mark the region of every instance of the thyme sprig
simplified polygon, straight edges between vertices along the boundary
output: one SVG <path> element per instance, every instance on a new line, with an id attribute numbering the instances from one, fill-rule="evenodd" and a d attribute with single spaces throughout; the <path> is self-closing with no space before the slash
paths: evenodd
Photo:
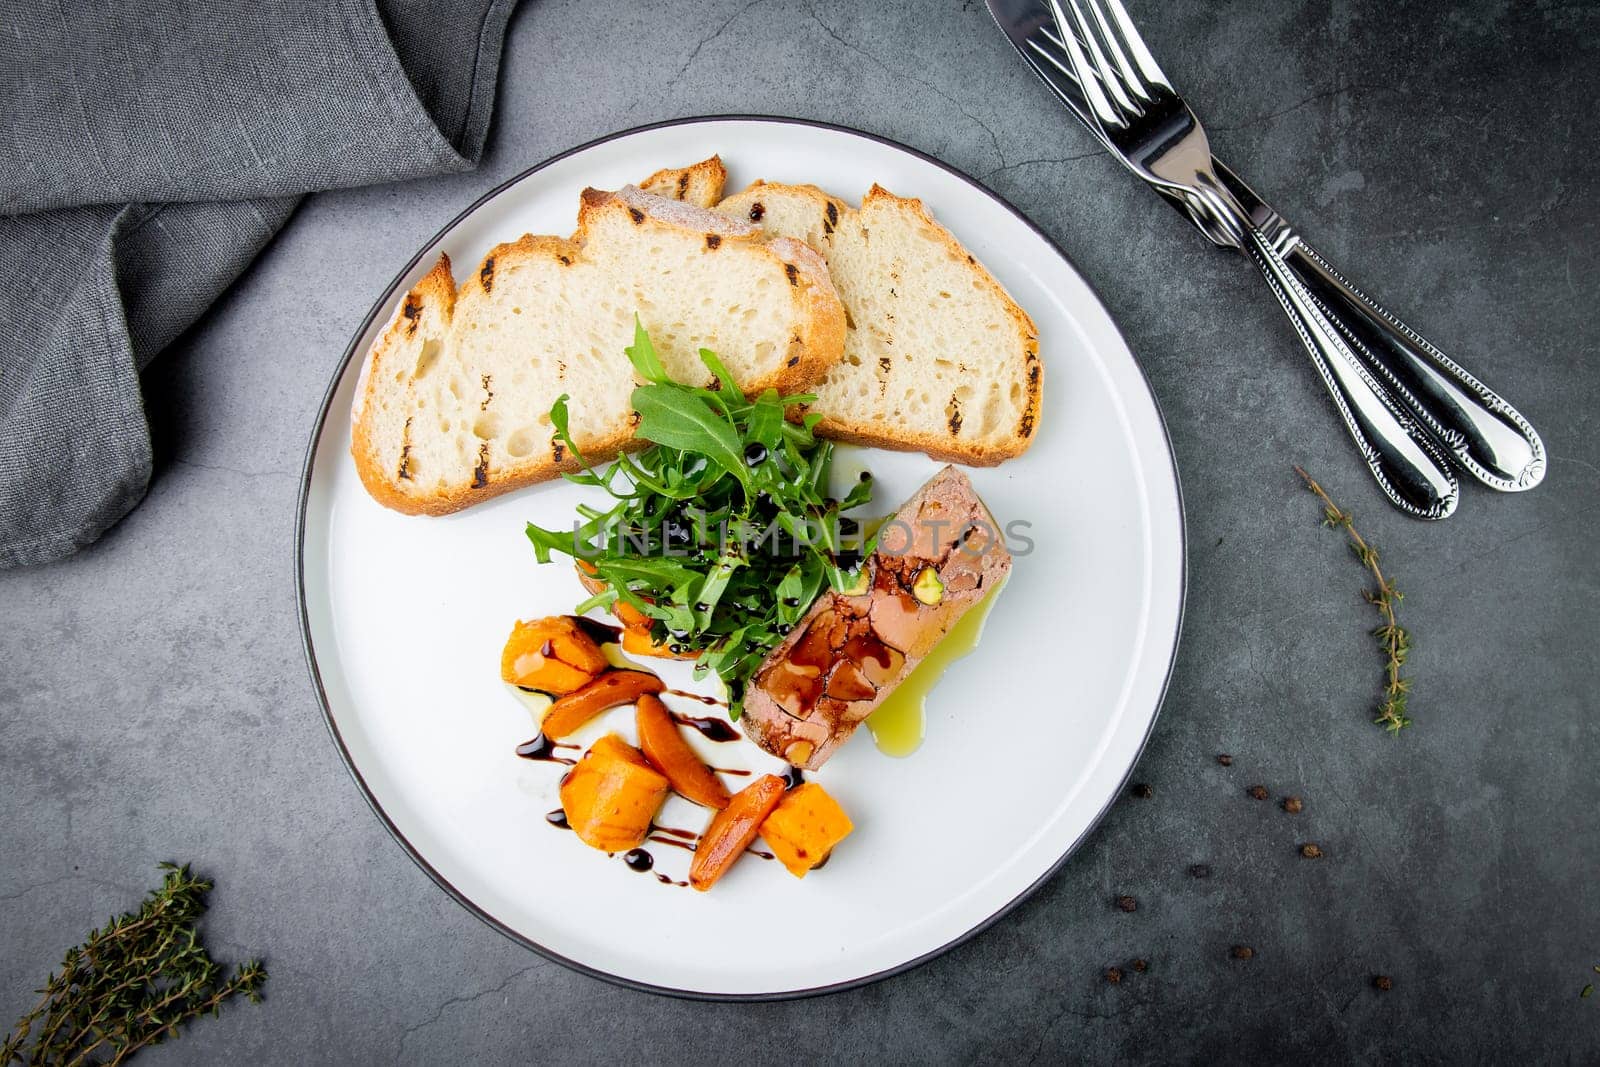
<path id="1" fill-rule="evenodd" d="M 115 917 L 65 954 L 60 971 L 49 976 L 37 1002 L 0 1044 L 0 1067 L 19 1064 L 82 1065 L 120 1064 L 141 1048 L 180 1036 L 180 1028 L 203 1015 L 218 1015 L 224 1002 L 239 994 L 257 1003 L 267 973 L 259 960 L 248 961 L 230 976 L 206 953 L 195 926 L 206 910 L 205 896 L 213 882 L 194 876 L 187 865 L 163 863 L 164 878 L 161 886 L 149 893 L 138 910 Z"/>
<path id="2" fill-rule="evenodd" d="M 1407 714 L 1407 699 L 1411 683 L 1400 673 L 1409 653 L 1410 643 L 1409 633 L 1398 623 L 1398 609 L 1404 595 L 1380 567 L 1378 554 L 1354 527 L 1351 515 L 1338 507 L 1322 487 L 1298 465 L 1295 470 L 1323 504 L 1324 526 L 1342 528 L 1348 536 L 1352 552 L 1374 578 L 1375 588 L 1362 590 L 1365 599 L 1375 607 L 1382 621 L 1373 632 L 1386 658 L 1381 702 L 1377 706 L 1374 721 L 1393 735 L 1413 723 Z"/>

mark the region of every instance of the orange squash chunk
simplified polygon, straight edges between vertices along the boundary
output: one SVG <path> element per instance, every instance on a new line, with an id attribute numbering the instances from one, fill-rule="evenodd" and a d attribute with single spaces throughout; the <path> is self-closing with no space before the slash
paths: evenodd
<path id="1" fill-rule="evenodd" d="M 602 712 L 635 702 L 645 693 L 660 693 L 665 685 L 654 675 L 643 671 L 621 670 L 608 670 L 584 686 L 555 700 L 546 712 L 541 724 L 541 730 L 549 739 L 558 740 L 571 734 Z"/>
<path id="2" fill-rule="evenodd" d="M 718 810 L 726 807 L 731 799 L 728 791 L 714 771 L 700 759 L 686 740 L 665 705 L 656 696 L 647 694 L 638 698 L 636 714 L 636 725 L 642 751 L 647 760 L 669 780 L 674 791 L 697 804 Z"/>
<path id="3" fill-rule="evenodd" d="M 729 870 L 755 839 L 762 824 L 784 795 L 786 783 L 783 778 L 769 774 L 757 779 L 733 796 L 727 806 L 715 814 L 702 837 L 690 865 L 689 883 L 697 891 L 707 891 Z"/>
<path id="4" fill-rule="evenodd" d="M 816 782 L 806 782 L 786 794 L 762 824 L 759 834 L 775 856 L 791 874 L 802 878 L 829 855 L 834 847 L 854 830 L 852 822 L 835 800 Z"/>
<path id="5" fill-rule="evenodd" d="M 641 753 L 613 733 L 599 739 L 563 779 L 559 794 L 570 827 L 585 844 L 608 853 L 627 851 L 644 843 L 652 823 L 670 790 L 668 780 L 651 766 Z"/>
<path id="6" fill-rule="evenodd" d="M 626 602 L 619 599 L 612 606 L 612 612 L 626 628 L 641 628 L 647 631 L 652 623 L 652 618 Z"/>
<path id="7" fill-rule="evenodd" d="M 672 653 L 666 643 L 658 643 L 652 638 L 648 625 L 640 626 L 631 626 L 624 627 L 621 637 L 621 646 L 624 652 L 635 655 L 659 658 L 694 659 L 698 657 L 698 652 Z"/>
<path id="8" fill-rule="evenodd" d="M 528 622 L 516 622 L 502 652 L 502 678 L 508 683 L 557 695 L 569 693 L 587 684 L 594 676 L 608 668 L 608 663 L 598 645 L 570 616 L 554 616 Z"/>

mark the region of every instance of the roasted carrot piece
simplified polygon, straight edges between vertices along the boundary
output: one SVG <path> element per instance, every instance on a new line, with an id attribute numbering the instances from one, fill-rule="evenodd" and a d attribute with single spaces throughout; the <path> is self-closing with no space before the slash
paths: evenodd
<path id="1" fill-rule="evenodd" d="M 650 617 L 626 602 L 619 599 L 613 604 L 612 612 L 627 628 L 641 628 L 648 631 L 652 621 Z"/>
<path id="2" fill-rule="evenodd" d="M 566 737 L 602 712 L 634 702 L 643 694 L 661 692 L 665 685 L 654 675 L 643 671 L 611 670 L 602 674 L 586 685 L 554 701 L 543 718 L 540 728 L 546 737 L 557 740 Z"/>
<path id="3" fill-rule="evenodd" d="M 684 738 L 677 724 L 664 704 L 655 695 L 645 694 L 637 698 L 636 723 L 641 749 L 649 763 L 667 778 L 675 792 L 700 805 L 718 810 L 726 807 L 731 799 L 728 791 L 716 774 L 697 755 Z"/>
<path id="4" fill-rule="evenodd" d="M 609 584 L 598 576 L 598 569 L 592 562 L 576 558 L 575 565 L 580 583 L 588 593 L 597 594 L 609 588 Z M 648 629 L 652 620 L 646 615 L 619 598 L 610 608 L 611 613 L 626 627 L 643 627 Z"/>
<path id="5" fill-rule="evenodd" d="M 558 695 L 569 693 L 585 685 L 596 675 L 607 668 L 608 664 L 598 645 L 571 617 L 555 616 L 528 622 L 516 622 L 502 652 L 502 678 L 509 683 Z"/>
<path id="6" fill-rule="evenodd" d="M 692 859 L 689 874 L 690 885 L 698 891 L 707 891 L 727 872 L 755 839 L 763 822 L 783 797 L 786 787 L 785 779 L 774 775 L 764 775 L 734 795 L 727 806 L 716 813 L 703 835 Z"/>
<path id="7" fill-rule="evenodd" d="M 649 832 L 650 826 L 671 788 L 666 778 L 649 765 L 640 752 L 613 734 L 600 738 L 562 781 L 559 794 L 570 826 L 584 843 L 606 852 L 626 851 L 643 843 Z"/>
<path id="8" fill-rule="evenodd" d="M 656 642 L 651 635 L 648 626 L 625 626 L 621 636 L 621 644 L 623 651 L 630 654 L 658 658 L 691 659 L 697 658 L 698 652 L 673 653 L 667 644 Z"/>
<path id="9" fill-rule="evenodd" d="M 593 563 L 580 558 L 574 561 L 579 580 L 584 589 L 591 594 L 596 594 L 608 588 L 607 584 L 597 576 L 597 569 Z"/>
<path id="10" fill-rule="evenodd" d="M 791 874 L 801 878 L 825 859 L 836 845 L 853 830 L 853 823 L 835 800 L 816 782 L 806 782 L 786 794 L 762 824 L 760 835 L 775 856 Z"/>

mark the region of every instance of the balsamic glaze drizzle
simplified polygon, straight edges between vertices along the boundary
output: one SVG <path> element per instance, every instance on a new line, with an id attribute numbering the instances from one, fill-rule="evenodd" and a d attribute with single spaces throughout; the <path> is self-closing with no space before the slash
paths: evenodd
<path id="1" fill-rule="evenodd" d="M 679 848 L 692 853 L 696 851 L 696 846 L 693 842 L 673 838 L 654 835 L 650 835 L 646 840 L 673 847 Z"/>
<path id="2" fill-rule="evenodd" d="M 541 732 L 532 739 L 517 746 L 515 750 L 516 755 L 525 759 L 555 763 L 570 766 L 576 765 L 576 760 L 560 754 L 559 750 L 566 749 L 576 750 L 579 746 L 553 741 Z"/>
<path id="3" fill-rule="evenodd" d="M 677 723 L 697 730 L 712 742 L 721 743 L 733 742 L 739 740 L 741 735 L 727 719 L 714 717 L 697 717 L 685 715 L 677 712 L 672 712 L 672 717 Z"/>
<path id="4" fill-rule="evenodd" d="M 598 645 L 619 642 L 623 628 L 583 616 L 569 616 L 578 627 L 592 640 Z"/>
<path id="5" fill-rule="evenodd" d="M 707 705 L 727 707 L 726 702 L 718 698 L 675 689 L 666 689 L 665 693 L 697 701 Z"/>

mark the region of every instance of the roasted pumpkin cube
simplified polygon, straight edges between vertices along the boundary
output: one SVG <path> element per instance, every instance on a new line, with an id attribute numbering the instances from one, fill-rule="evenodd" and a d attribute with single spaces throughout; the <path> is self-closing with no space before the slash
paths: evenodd
<path id="1" fill-rule="evenodd" d="M 502 678 L 508 683 L 557 695 L 564 695 L 582 687 L 609 666 L 601 649 L 572 617 L 555 616 L 515 624 L 502 652 Z"/>
<path id="2" fill-rule="evenodd" d="M 612 733 L 597 740 L 561 782 L 560 797 L 570 827 L 584 843 L 610 854 L 641 846 L 670 790 L 668 779 L 650 766 L 643 754 Z"/>
<path id="3" fill-rule="evenodd" d="M 806 782 L 787 793 L 761 825 L 760 834 L 774 855 L 792 875 L 802 878 L 825 859 L 836 845 L 852 832 L 854 825 L 838 803 L 816 782 Z"/>

